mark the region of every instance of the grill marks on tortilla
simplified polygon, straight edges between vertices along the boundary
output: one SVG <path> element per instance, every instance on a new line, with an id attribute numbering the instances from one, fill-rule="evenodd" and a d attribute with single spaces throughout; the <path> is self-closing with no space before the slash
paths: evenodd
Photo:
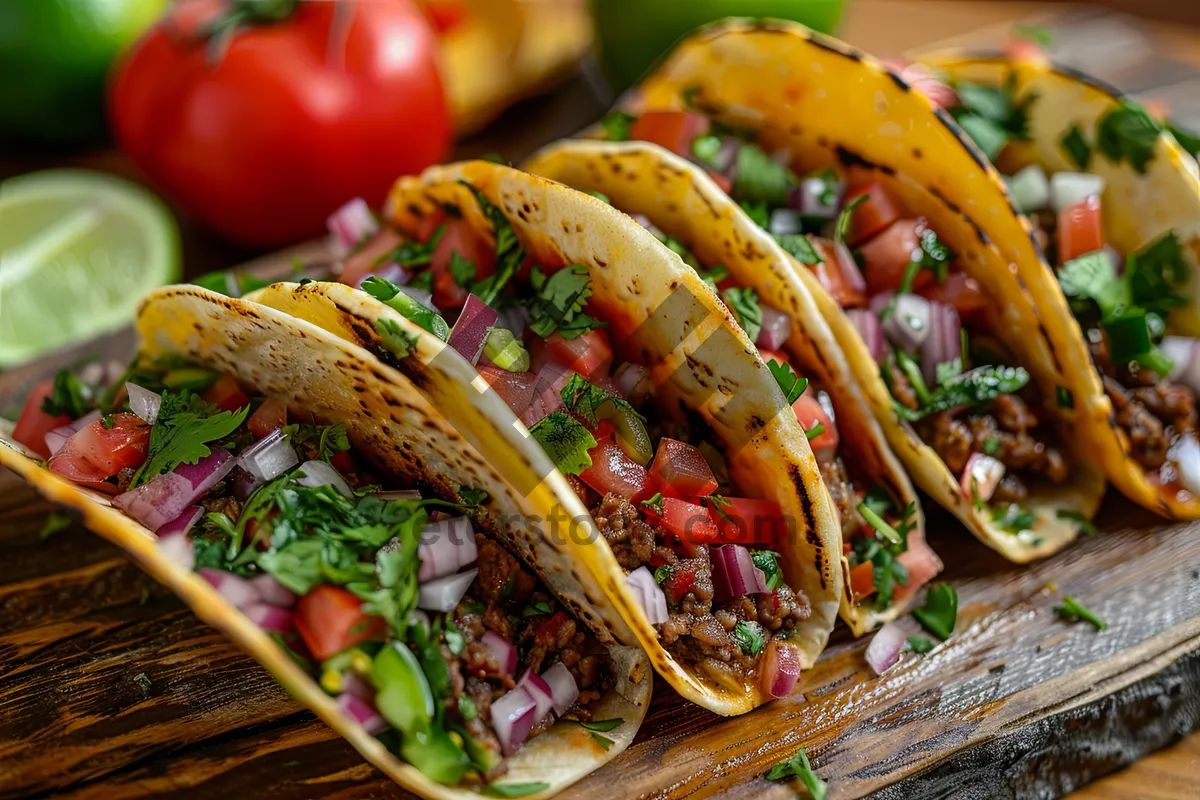
<path id="1" fill-rule="evenodd" d="M 861 167 L 870 170 L 877 170 L 893 178 L 897 173 L 895 169 L 886 165 L 878 164 L 851 150 L 844 146 L 839 144 L 835 149 L 836 156 L 841 164 L 845 167 Z"/>

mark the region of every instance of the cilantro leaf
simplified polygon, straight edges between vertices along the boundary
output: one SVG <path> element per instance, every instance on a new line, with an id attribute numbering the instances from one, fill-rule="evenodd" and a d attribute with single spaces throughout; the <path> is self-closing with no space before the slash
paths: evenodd
<path id="1" fill-rule="evenodd" d="M 899 544 L 903 541 L 900 533 L 879 514 L 864 500 L 858 504 L 857 511 L 878 534 L 894 544 Z"/>
<path id="2" fill-rule="evenodd" d="M 1195 157 L 1200 153 L 1200 137 L 1193 133 L 1168 122 L 1166 126 L 1168 131 L 1176 140 L 1182 149 Z"/>
<path id="3" fill-rule="evenodd" d="M 808 386 L 808 380 L 799 376 L 788 363 L 780 363 L 772 359 L 767 362 L 767 366 L 785 396 L 787 402 L 790 406 L 801 396 Z"/>
<path id="4" fill-rule="evenodd" d="M 590 733 L 591 738 L 599 744 L 603 750 L 608 751 L 614 743 L 614 740 L 595 732 Z"/>
<path id="5" fill-rule="evenodd" d="M 932 413 L 944 411 L 961 406 L 976 407 L 988 402 L 1003 394 L 1016 392 L 1027 384 L 1030 378 L 1028 372 L 1022 367 L 985 366 L 974 369 L 939 387 L 929 395 L 928 399 L 919 410 L 895 402 L 893 407 L 898 416 L 909 421 L 917 421 Z"/>
<path id="6" fill-rule="evenodd" d="M 753 564 L 762 571 L 766 580 L 766 588 L 770 592 L 783 584 L 783 575 L 782 570 L 778 562 L 779 554 L 769 550 L 751 550 L 751 556 Z"/>
<path id="7" fill-rule="evenodd" d="M 738 646 L 744 654 L 753 656 L 758 654 L 765 645 L 766 640 L 761 627 L 758 623 L 739 620 L 729 635 L 734 644 Z"/>
<path id="8" fill-rule="evenodd" d="M 751 287 L 731 287 L 722 294 L 722 298 L 733 313 L 746 335 L 752 342 L 756 340 L 762 328 L 762 313 L 757 292 Z"/>
<path id="9" fill-rule="evenodd" d="M 1063 605 L 1054 607 L 1054 612 L 1069 622 L 1087 621 L 1100 631 L 1107 629 L 1107 623 L 1072 597 L 1063 596 Z"/>
<path id="10" fill-rule="evenodd" d="M 1131 303 L 1131 293 L 1128 286 L 1117 274 L 1111 255 L 1106 251 L 1101 250 L 1085 254 L 1069 261 L 1060 268 L 1058 277 L 1063 292 L 1068 298 L 1093 300 L 1096 304 L 1103 318 L 1111 317 L 1123 310 Z"/>
<path id="11" fill-rule="evenodd" d="M 1022 508 L 1017 503 L 1011 503 L 1006 506 L 993 510 L 993 522 L 1003 531 L 1015 535 L 1032 528 L 1036 521 L 1036 516 L 1031 512 Z"/>
<path id="12" fill-rule="evenodd" d="M 907 642 L 907 648 L 912 652 L 922 654 L 930 652 L 935 646 L 931 640 L 925 637 L 908 637 Z"/>
<path id="13" fill-rule="evenodd" d="M 445 342 L 449 334 L 449 327 L 444 318 L 435 310 L 422 304 L 406 293 L 398 286 L 385 279 L 375 276 L 370 276 L 361 283 L 361 289 L 400 313 L 415 324 L 435 335 Z M 452 256 L 457 256 L 457 250 Z"/>
<path id="14" fill-rule="evenodd" d="M 52 392 L 42 402 L 41 410 L 53 416 L 66 415 L 75 420 L 88 413 L 90 394 L 80 379 L 72 372 L 64 369 L 59 371 L 53 379 Z"/>
<path id="15" fill-rule="evenodd" d="M 958 600 L 954 587 L 948 584 L 935 584 L 928 589 L 924 606 L 913 611 L 914 617 L 929 631 L 943 640 L 947 639 L 953 631 L 956 623 Z"/>
<path id="16" fill-rule="evenodd" d="M 603 405 L 611 403 L 615 409 L 623 413 L 632 415 L 644 423 L 645 417 L 636 411 L 628 401 L 591 383 L 581 376 L 573 373 L 560 393 L 566 408 L 580 415 L 589 426 L 597 426 L 599 419 L 597 412 Z"/>
<path id="17" fill-rule="evenodd" d="M 652 510 L 660 516 L 664 513 L 663 502 L 663 496 L 661 492 L 657 492 L 652 496 L 645 500 L 641 501 L 640 505 L 644 507 Z"/>
<path id="18" fill-rule="evenodd" d="M 446 230 L 445 224 L 440 224 L 426 242 L 406 241 L 394 250 L 379 259 L 378 263 L 393 262 L 402 267 L 409 268 L 421 267 L 430 264 L 435 250 Z"/>
<path id="19" fill-rule="evenodd" d="M 631 126 L 636 119 L 633 115 L 620 111 L 613 111 L 606 115 L 601 121 L 607 139 L 614 142 L 627 141 L 630 137 Z"/>
<path id="20" fill-rule="evenodd" d="M 611 718 L 603 720 L 580 722 L 581 726 L 590 731 L 605 732 L 609 732 L 623 725 L 625 721 L 623 718 Z"/>
<path id="21" fill-rule="evenodd" d="M 874 566 L 873 578 L 876 591 L 875 606 L 881 610 L 889 607 L 892 601 L 895 585 L 907 585 L 908 571 L 895 557 L 907 548 L 902 536 L 901 543 L 883 542 L 876 538 L 861 538 L 854 543 L 852 551 L 856 564 L 871 562 Z"/>
<path id="22" fill-rule="evenodd" d="M 1095 536 L 1099 534 L 1097 527 L 1086 517 L 1080 512 L 1069 509 L 1058 509 L 1056 513 L 1056 518 L 1077 523 L 1084 534 L 1090 536 Z"/>
<path id="23" fill-rule="evenodd" d="M 857 196 L 842 209 L 837 218 L 835 224 L 835 232 L 834 239 L 837 244 L 845 244 L 847 234 L 848 235 L 854 212 L 858 207 L 868 200 L 870 194 L 864 193 Z"/>
<path id="24" fill-rule="evenodd" d="M 691 144 L 691 153 L 696 159 L 714 169 L 720 170 L 717 158 L 722 146 L 721 138 L 713 135 L 706 135 L 695 138 Z"/>
<path id="25" fill-rule="evenodd" d="M 815 248 L 809 238 L 803 234 L 784 234 L 773 237 L 782 249 L 802 264 L 811 266 L 825 261 Z"/>
<path id="26" fill-rule="evenodd" d="M 920 269 L 924 269 L 933 273 L 939 283 L 944 282 L 948 275 L 949 266 L 956 258 L 956 253 L 943 243 L 932 228 L 926 228 L 920 235 L 920 259 L 916 262 Z"/>
<path id="27" fill-rule="evenodd" d="M 187 393 L 163 392 L 156 424 L 151 428 L 146 460 L 133 476 L 129 488 L 140 485 L 159 475 L 172 471 L 181 464 L 195 464 L 212 453 L 207 444 L 231 435 L 242 423 L 250 411 L 249 404 L 236 412 L 224 411 L 210 414 L 211 407 L 198 397 Z"/>
<path id="28" fill-rule="evenodd" d="M 758 201 L 772 207 L 785 205 L 790 189 L 799 182 L 788 168 L 773 159 L 756 144 L 746 143 L 739 148 L 736 158 L 736 176 L 733 183 L 732 194 L 739 202 Z"/>
<path id="29" fill-rule="evenodd" d="M 455 284 L 470 291 L 473 285 L 477 270 L 476 265 L 460 254 L 458 250 L 453 250 L 451 254 L 448 269 Z"/>
<path id="30" fill-rule="evenodd" d="M 534 296 L 529 304 L 530 318 L 529 328 L 544 339 L 557 331 L 566 339 L 573 339 L 604 324 L 582 312 L 592 293 L 591 280 L 586 267 L 579 265 L 569 265 L 555 272 L 548 277 L 536 266 L 532 269 L 531 280 Z"/>
<path id="31" fill-rule="evenodd" d="M 538 793 L 548 789 L 550 784 L 543 782 L 523 782 L 521 783 L 489 783 L 483 789 L 483 793 L 490 796 L 505 798 L 516 798 Z"/>
<path id="32" fill-rule="evenodd" d="M 729 270 L 723 265 L 718 264 L 710 269 L 701 268 L 696 270 L 699 277 L 715 291 L 717 291 L 717 284 L 729 276 Z"/>
<path id="33" fill-rule="evenodd" d="M 738 204 L 755 225 L 764 229 L 769 226 L 770 213 L 767 204 L 762 201 L 743 201 Z"/>
<path id="34" fill-rule="evenodd" d="M 390 354 L 398 358 L 407 357 L 417 345 L 418 341 L 417 336 L 404 331 L 394 319 L 380 319 L 375 322 L 374 329 L 383 341 L 384 346 Z"/>
<path id="35" fill-rule="evenodd" d="M 1187 305 L 1191 301 L 1186 291 L 1189 269 L 1180 241 L 1173 231 L 1169 231 L 1141 251 L 1126 258 L 1126 277 L 1133 302 L 1145 309 L 1165 318 L 1171 309 Z"/>
<path id="36" fill-rule="evenodd" d="M 471 291 L 486 304 L 492 305 L 525 259 L 525 253 L 508 218 L 483 193 L 464 180 L 463 185 L 470 189 L 484 215 L 492 225 L 495 242 L 495 270 L 492 276 L 472 284 Z"/>
<path id="37" fill-rule="evenodd" d="M 827 800 L 828 786 L 826 782 L 817 777 L 803 748 L 799 748 L 795 755 L 776 764 L 770 769 L 766 776 L 768 780 L 781 780 L 795 777 L 799 779 L 811 795 L 813 800 Z"/>
<path id="38" fill-rule="evenodd" d="M 654 575 L 656 583 L 661 584 L 665 581 L 670 578 L 673 573 L 673 568 L 669 565 L 665 564 L 655 568 Z M 661 499 L 661 493 L 658 493 L 657 496 Z M 648 501 L 643 501 L 644 506 Z"/>
<path id="39" fill-rule="evenodd" d="M 578 420 L 562 412 L 554 412 L 537 422 L 529 432 L 538 441 L 562 473 L 577 475 L 593 464 L 588 452 L 597 445 L 596 439 Z"/>
<path id="40" fill-rule="evenodd" d="M 1110 110 L 1101 117 L 1097 127 L 1097 148 L 1114 165 L 1126 160 L 1138 173 L 1144 174 L 1147 166 L 1154 156 L 1154 149 L 1163 128 L 1143 107 L 1124 98 L 1120 107 Z"/>
<path id="41" fill-rule="evenodd" d="M 324 426 L 321 431 L 318 447 L 319 458 L 330 463 L 337 454 L 350 449 L 350 444 L 346 428 L 341 424 Z"/>
<path id="42" fill-rule="evenodd" d="M 978 114 L 961 114 L 955 119 L 958 123 L 984 154 L 989 161 L 995 160 L 1011 138 L 1008 132 L 992 120 Z"/>
<path id="43" fill-rule="evenodd" d="M 1081 171 L 1087 171 L 1090 164 L 1092 155 L 1091 148 L 1084 137 L 1081 129 L 1077 123 L 1060 139 L 1060 146 L 1077 168 Z"/>

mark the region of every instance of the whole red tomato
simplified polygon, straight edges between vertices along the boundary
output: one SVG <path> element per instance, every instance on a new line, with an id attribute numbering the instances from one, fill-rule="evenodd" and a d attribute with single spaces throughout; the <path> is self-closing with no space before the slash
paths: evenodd
<path id="1" fill-rule="evenodd" d="M 165 17 L 137 44 L 115 74 L 110 87 L 110 114 L 118 142 L 151 182 L 200 222 L 241 243 L 262 247 L 288 243 L 321 232 L 328 213 L 358 195 L 380 204 L 393 180 L 446 158 L 451 144 L 452 123 L 436 64 L 436 40 L 421 12 L 408 0 L 344 0 L 296 3 L 283 20 L 238 26 L 222 51 L 219 41 L 181 32 L 183 16 Z M 252 2 L 219 3 L 215 19 Z M 287 0 L 267 5 L 288 7 Z"/>

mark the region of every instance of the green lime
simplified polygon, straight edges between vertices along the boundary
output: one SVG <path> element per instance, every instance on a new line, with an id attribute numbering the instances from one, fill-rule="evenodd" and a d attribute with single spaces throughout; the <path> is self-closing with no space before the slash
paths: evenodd
<path id="1" fill-rule="evenodd" d="M 150 289 L 177 280 L 180 272 L 180 247 L 177 227 L 167 207 L 149 192 L 125 180 L 100 173 L 75 170 L 49 170 L 16 177 L 0 183 L 0 367 L 11 366 L 82 339 L 110 331 L 130 322 L 140 296 Z"/>

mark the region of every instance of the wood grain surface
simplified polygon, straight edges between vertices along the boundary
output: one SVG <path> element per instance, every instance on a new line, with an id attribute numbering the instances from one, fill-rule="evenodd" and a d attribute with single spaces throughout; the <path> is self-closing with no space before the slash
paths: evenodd
<path id="1" fill-rule="evenodd" d="M 1112 498 L 1099 517 L 1107 533 L 1029 569 L 1011 566 L 976 543 L 946 516 L 930 514 L 931 537 L 962 600 L 959 626 L 952 640 L 924 657 L 908 654 L 884 678 L 871 675 L 861 657 L 866 642 L 853 642 L 843 629 L 794 697 L 732 721 L 686 705 L 661 684 L 636 744 L 616 762 L 573 788 L 565 797 L 794 797 L 796 785 L 768 783 L 762 776 L 770 765 L 804 745 L 835 798 L 1059 797 L 1179 739 L 1200 725 L 1200 538 L 1195 527 L 1167 524 Z M 42 540 L 39 534 L 51 508 L 10 474 L 0 472 L 0 798 L 407 797 L 277 686 L 272 678 L 102 541 L 75 524 Z M 847 23 L 846 38 L 869 50 L 900 53 L 946 37 L 973 36 L 1047 9 L 1049 4 L 856 0 Z M 514 159 L 596 117 L 606 104 L 587 80 L 577 78 L 544 99 L 513 108 L 488 134 L 463 143 L 461 156 L 499 151 Z M 1196 798 L 1199 735 L 1084 790 L 1079 798 Z M 189 276 L 256 255 L 218 242 L 183 221 Z M 127 162 L 109 152 L 71 157 L 0 158 L 0 176 L 65 162 L 133 175 Z M 1199 52 L 1195 31 L 1154 27 L 1154 57 L 1185 61 Z M 1053 611 L 1064 593 L 1077 598 L 1110 622 L 1106 632 L 1060 620 Z M 1165 67 L 1165 87 L 1184 97 L 1200 95 Z"/>

